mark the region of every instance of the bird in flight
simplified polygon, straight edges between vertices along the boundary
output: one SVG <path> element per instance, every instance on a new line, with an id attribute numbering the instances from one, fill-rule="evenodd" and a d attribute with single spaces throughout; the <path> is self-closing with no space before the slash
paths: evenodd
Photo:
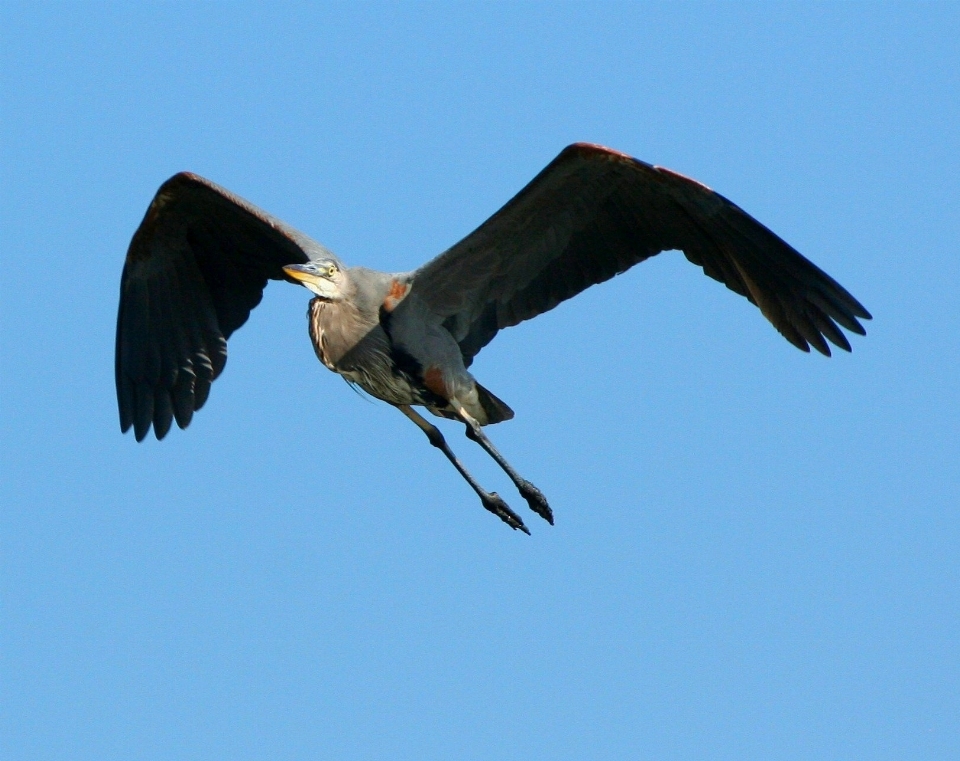
<path id="1" fill-rule="evenodd" d="M 567 147 L 509 202 L 460 242 L 413 272 L 387 273 L 346 265 L 324 246 L 231 192 L 193 173 L 178 173 L 160 186 L 129 246 L 122 275 L 116 339 L 115 372 L 121 430 L 143 440 L 152 425 L 157 439 L 165 437 L 173 420 L 185 429 L 226 364 L 228 337 L 246 321 L 270 279 L 299 283 L 314 294 L 307 311 L 309 335 L 319 361 L 352 384 L 399 409 L 439 448 L 478 495 L 484 507 L 514 529 L 529 532 L 521 517 L 496 493 L 485 490 L 456 457 L 439 430 L 413 407 L 464 423 L 467 437 L 480 445 L 508 475 L 532 510 L 552 524 L 554 515 L 540 490 L 520 476 L 489 440 L 482 427 L 513 418 L 510 407 L 477 382 L 468 369 L 475 357 L 501 330 L 531 318 L 661 252 L 678 249 L 709 276 L 751 301 L 788 341 L 805 352 L 811 346 L 829 357 L 828 341 L 849 352 L 851 346 L 840 328 L 864 335 L 859 319 L 871 319 L 866 309 L 836 281 L 732 202 L 695 180 L 598 145 L 579 143 Z"/>

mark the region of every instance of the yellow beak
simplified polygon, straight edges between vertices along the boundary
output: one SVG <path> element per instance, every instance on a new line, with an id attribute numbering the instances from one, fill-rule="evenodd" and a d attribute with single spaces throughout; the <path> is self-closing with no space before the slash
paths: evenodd
<path id="1" fill-rule="evenodd" d="M 290 264 L 283 267 L 284 272 L 292 279 L 298 282 L 315 282 L 317 278 L 316 274 L 306 269 L 304 265 L 296 264 Z"/>

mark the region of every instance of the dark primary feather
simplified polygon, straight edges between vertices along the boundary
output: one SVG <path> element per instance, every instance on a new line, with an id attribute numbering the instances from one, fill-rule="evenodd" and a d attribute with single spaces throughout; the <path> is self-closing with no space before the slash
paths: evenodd
<path id="1" fill-rule="evenodd" d="M 130 245 L 123 270 L 117 328 L 115 370 L 121 427 L 124 432 L 133 426 L 137 440 L 143 439 L 152 424 L 158 439 L 164 437 L 174 419 L 181 428 L 188 426 L 194 411 L 203 407 L 211 385 L 226 363 L 226 339 L 247 320 L 250 310 L 258 304 L 268 280 L 283 278 L 282 265 L 307 262 L 309 253 L 323 250 L 318 243 L 226 190 L 196 175 L 180 172 L 160 187 Z"/>
<path id="2" fill-rule="evenodd" d="M 664 250 L 679 249 L 707 274 L 753 302 L 787 340 L 806 352 L 811 346 L 829 356 L 827 340 L 848 351 L 851 347 L 837 325 L 862 335 L 864 331 L 857 318 L 870 319 L 869 312 L 838 283 L 730 201 L 694 180 L 597 145 L 575 144 L 567 148 L 510 201 L 479 228 L 414 274 L 413 294 L 443 320 L 460 345 L 467 364 L 502 329 L 541 314 L 592 285 L 599 283 Z"/>

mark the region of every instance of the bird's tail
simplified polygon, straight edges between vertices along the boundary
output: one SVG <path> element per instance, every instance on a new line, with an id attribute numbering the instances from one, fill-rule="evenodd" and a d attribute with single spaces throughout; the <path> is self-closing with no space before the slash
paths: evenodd
<path id="1" fill-rule="evenodd" d="M 487 420 L 486 424 L 493 424 L 512 419 L 515 416 L 513 410 L 505 403 L 477 382 L 476 388 L 481 406 L 482 406 L 487 416 Z"/>

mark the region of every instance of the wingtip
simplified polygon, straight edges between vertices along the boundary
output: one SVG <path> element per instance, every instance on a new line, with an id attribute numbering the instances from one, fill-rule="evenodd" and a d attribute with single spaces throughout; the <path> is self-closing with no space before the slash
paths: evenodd
<path id="1" fill-rule="evenodd" d="M 159 423 L 155 420 L 154 425 L 154 433 L 157 440 L 160 441 L 166 436 L 170 429 L 172 420 L 172 418 L 169 420 L 165 419 Z"/>
<path id="2" fill-rule="evenodd" d="M 853 325 L 847 326 L 850 331 L 862 336 L 866 336 L 866 331 L 864 327 L 855 319 L 852 320 Z M 861 319 L 872 319 L 872 317 L 868 316 Z"/>

